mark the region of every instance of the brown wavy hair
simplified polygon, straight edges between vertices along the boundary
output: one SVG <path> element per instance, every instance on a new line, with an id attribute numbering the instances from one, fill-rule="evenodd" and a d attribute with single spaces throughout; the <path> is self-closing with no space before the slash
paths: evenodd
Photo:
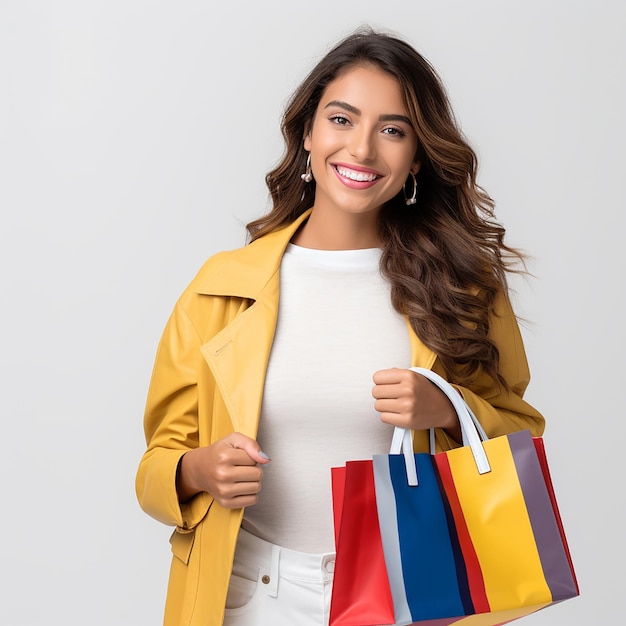
<path id="1" fill-rule="evenodd" d="M 418 139 L 417 159 L 422 162 L 418 177 L 418 205 L 407 206 L 402 191 L 382 207 L 379 214 L 379 228 L 382 245 L 381 270 L 390 283 L 392 303 L 396 311 L 407 315 L 413 328 L 422 341 L 437 354 L 450 381 L 468 384 L 482 370 L 506 389 L 507 383 L 500 374 L 498 349 L 489 337 L 489 316 L 498 294 L 508 292 L 506 273 L 514 270 L 514 261 L 523 261 L 522 253 L 504 244 L 505 229 L 494 220 L 494 202 L 477 183 L 477 158 L 456 122 L 443 84 L 432 65 L 410 45 L 394 35 L 361 28 L 341 41 L 322 58 L 292 95 L 284 112 L 281 127 L 286 150 L 279 164 L 265 176 L 273 206 L 269 213 L 246 226 L 251 240 L 287 225 L 313 205 L 315 196 L 315 181 L 306 184 L 301 178 L 307 159 L 303 138 L 313 119 L 319 102 L 326 87 L 347 69 L 363 65 L 375 66 L 397 79 L 402 91 L 405 105 Z"/>

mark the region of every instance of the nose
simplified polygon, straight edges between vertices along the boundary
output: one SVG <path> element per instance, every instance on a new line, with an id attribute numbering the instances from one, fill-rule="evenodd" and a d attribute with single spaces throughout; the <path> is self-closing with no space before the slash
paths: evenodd
<path id="1" fill-rule="evenodd" d="M 349 151 L 352 156 L 360 162 L 366 162 L 372 160 L 376 155 L 375 139 L 371 130 L 363 126 L 355 128 L 351 134 L 350 140 Z"/>

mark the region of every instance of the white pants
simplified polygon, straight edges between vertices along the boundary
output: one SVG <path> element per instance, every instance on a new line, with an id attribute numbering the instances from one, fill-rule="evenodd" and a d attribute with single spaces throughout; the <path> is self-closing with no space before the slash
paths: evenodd
<path id="1" fill-rule="evenodd" d="M 238 540 L 225 611 L 224 626 L 328 626 L 328 621 L 335 557 L 334 553 L 324 554 L 307 554 L 280 547 L 260 539 L 241 529 Z"/>

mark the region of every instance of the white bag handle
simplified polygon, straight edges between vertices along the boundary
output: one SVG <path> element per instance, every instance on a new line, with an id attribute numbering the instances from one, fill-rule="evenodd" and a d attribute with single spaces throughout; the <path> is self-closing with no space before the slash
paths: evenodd
<path id="1" fill-rule="evenodd" d="M 427 378 L 441 389 L 451 402 L 455 410 L 461 426 L 462 440 L 463 445 L 471 448 L 479 474 L 490 472 L 490 466 L 481 442 L 489 439 L 476 417 L 460 395 L 446 380 L 431 370 L 414 366 L 411 370 Z M 415 487 L 418 482 L 412 443 L 412 435 L 410 429 L 395 427 L 391 445 L 390 454 L 398 454 L 402 451 L 404 456 L 407 474 L 408 484 Z M 430 429 L 430 442 L 431 454 L 434 454 L 434 429 Z"/>
<path id="2" fill-rule="evenodd" d="M 390 452 L 392 454 L 399 454 L 401 450 L 404 456 L 408 482 L 409 486 L 418 486 L 417 472 L 413 448 L 412 433 L 411 429 L 396 427 L 394 429 Z"/>

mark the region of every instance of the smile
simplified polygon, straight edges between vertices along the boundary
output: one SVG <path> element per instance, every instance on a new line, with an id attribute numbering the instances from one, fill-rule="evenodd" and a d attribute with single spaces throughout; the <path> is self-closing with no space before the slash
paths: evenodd
<path id="1" fill-rule="evenodd" d="M 338 174 L 343 177 L 358 182 L 372 182 L 376 180 L 379 176 L 373 172 L 369 172 L 357 171 L 338 165 L 334 165 L 335 169 Z"/>
<path id="2" fill-rule="evenodd" d="M 339 163 L 334 163 L 332 167 L 340 182 L 353 189 L 367 189 L 378 183 L 384 176 L 372 170 L 360 169 L 355 169 Z"/>

